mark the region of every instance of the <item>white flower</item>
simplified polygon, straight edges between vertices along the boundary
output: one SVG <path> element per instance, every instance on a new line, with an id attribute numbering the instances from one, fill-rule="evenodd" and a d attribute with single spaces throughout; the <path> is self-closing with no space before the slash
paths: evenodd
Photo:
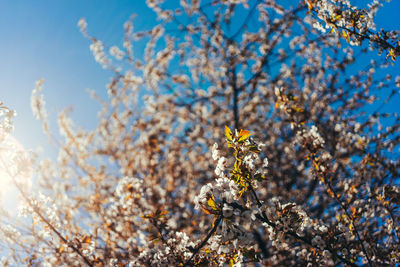
<path id="1" fill-rule="evenodd" d="M 118 60 L 122 60 L 124 56 L 124 52 L 120 50 L 117 46 L 113 46 L 111 47 L 110 47 L 109 51 L 112 56 L 113 56 Z"/>
<path id="2" fill-rule="evenodd" d="M 215 142 L 212 148 L 212 157 L 214 160 L 218 160 L 220 157 L 219 151 L 218 148 L 218 144 L 216 143 Z"/>
<path id="3" fill-rule="evenodd" d="M 400 87 L 400 76 L 396 76 L 395 81 L 395 83 L 396 87 Z"/>
<path id="4" fill-rule="evenodd" d="M 92 52 L 96 61 L 101 64 L 103 68 L 106 68 L 109 63 L 110 63 L 106 56 L 104 52 L 104 47 L 101 41 L 97 40 L 90 45 L 90 49 Z"/>
<path id="5" fill-rule="evenodd" d="M 109 262 L 110 266 L 114 266 L 112 267 L 117 266 L 118 266 L 118 259 L 112 258 L 112 260 L 111 258 Z"/>
<path id="6" fill-rule="evenodd" d="M 225 168 L 227 164 L 227 159 L 224 157 L 220 157 L 218 161 L 217 165 L 215 169 L 215 174 L 220 177 L 223 177 L 224 175 Z"/>
<path id="7" fill-rule="evenodd" d="M 197 209 L 199 209 L 201 205 L 204 205 L 207 201 L 207 196 L 208 194 L 211 190 L 211 185 L 209 184 L 202 186 L 199 196 L 198 194 L 194 199 L 195 207 Z"/>
<path id="8" fill-rule="evenodd" d="M 316 236 L 312 239 L 312 245 L 315 246 L 319 247 L 320 249 L 324 249 L 325 247 L 325 243 L 323 239 L 321 238 L 322 237 L 318 235 Z"/>
<path id="9" fill-rule="evenodd" d="M 223 216 L 227 218 L 231 217 L 233 214 L 233 208 L 225 203 L 223 207 Z"/>
<path id="10" fill-rule="evenodd" d="M 265 157 L 263 161 L 263 167 L 266 168 L 268 167 L 269 162 L 267 157 Z"/>
<path id="11" fill-rule="evenodd" d="M 80 29 L 81 32 L 84 33 L 87 31 L 87 23 L 85 19 L 86 18 L 83 18 L 79 19 L 79 20 L 77 24 Z"/>

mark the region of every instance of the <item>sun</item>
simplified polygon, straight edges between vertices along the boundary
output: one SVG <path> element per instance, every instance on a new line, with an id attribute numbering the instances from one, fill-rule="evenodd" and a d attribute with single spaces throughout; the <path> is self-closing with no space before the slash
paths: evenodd
<path id="1" fill-rule="evenodd" d="M 19 204 L 23 198 L 23 194 L 26 196 L 31 187 L 32 181 L 32 166 L 30 158 L 27 152 L 23 147 L 18 140 L 8 133 L 0 130 L 0 205 L 8 214 L 12 216 L 16 215 Z"/>

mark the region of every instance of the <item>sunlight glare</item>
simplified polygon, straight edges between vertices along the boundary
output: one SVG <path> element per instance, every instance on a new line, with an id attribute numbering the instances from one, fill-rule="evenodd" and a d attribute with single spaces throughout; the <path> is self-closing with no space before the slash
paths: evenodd
<path id="1" fill-rule="evenodd" d="M 21 200 L 21 192 L 28 193 L 32 182 L 32 165 L 28 154 L 20 143 L 11 135 L 3 131 L 0 134 L 0 207 L 10 215 L 14 217 L 17 213 L 17 209 Z"/>

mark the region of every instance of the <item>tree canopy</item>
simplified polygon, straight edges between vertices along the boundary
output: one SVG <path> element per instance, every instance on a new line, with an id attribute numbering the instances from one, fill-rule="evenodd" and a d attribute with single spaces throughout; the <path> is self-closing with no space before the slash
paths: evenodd
<path id="1" fill-rule="evenodd" d="M 381 4 L 376 0 L 363 7 L 356 7 L 346 0 L 311 0 L 290 2 L 267 0 L 180 1 L 180 5 L 172 7 L 161 1 L 147 0 L 147 5 L 157 13 L 158 25 L 146 31 L 134 31 L 135 21 L 144 18 L 132 16 L 124 25 L 123 47 L 104 44 L 89 31 L 90 25 L 82 18 L 77 24 L 89 42 L 96 61 L 113 74 L 107 87 L 108 99 L 102 99 L 92 92 L 93 98 L 102 105 L 96 128 L 88 130 L 74 124 L 67 110 L 58 113 L 59 138 L 49 130 L 41 79 L 32 94 L 31 103 L 34 115 L 43 122 L 43 130 L 59 150 L 57 159 L 30 158 L 37 181 L 34 190 L 27 190 L 20 179 L 13 179 L 23 198 L 22 220 L 0 224 L 1 242 L 10 255 L 2 259 L 2 265 L 57 266 L 279 266 L 389 266 L 400 262 L 399 189 L 399 114 L 384 109 L 398 93 L 400 78 L 384 74 L 384 69 L 395 63 L 400 52 L 399 31 L 377 30 L 373 19 Z M 2 125 L 11 130 L 13 111 L 7 110 Z M 18 170 L 9 174 L 15 177 L 26 168 L 17 156 Z M 137 56 L 135 44 L 145 44 L 144 52 Z"/>

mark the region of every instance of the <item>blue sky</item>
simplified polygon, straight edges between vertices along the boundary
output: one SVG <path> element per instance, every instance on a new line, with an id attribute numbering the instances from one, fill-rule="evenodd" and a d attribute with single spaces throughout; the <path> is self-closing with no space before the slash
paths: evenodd
<path id="1" fill-rule="evenodd" d="M 99 106 L 86 92 L 86 88 L 94 89 L 100 96 L 105 97 L 106 90 L 105 85 L 109 80 L 110 74 L 95 62 L 89 49 L 90 42 L 82 36 L 78 29 L 77 24 L 79 18 L 85 17 L 89 25 L 89 33 L 110 45 L 121 44 L 123 33 L 123 24 L 133 12 L 137 14 L 134 24 L 135 29 L 144 29 L 155 23 L 155 17 L 152 11 L 147 8 L 144 0 L 66 0 L 62 1 L 46 0 L 38 0 L 32 1 L 24 0 L 0 0 L 0 34 L 1 38 L 0 47 L 0 100 L 13 109 L 17 110 L 18 115 L 15 121 L 15 127 L 14 136 L 27 148 L 35 148 L 39 145 L 46 147 L 46 142 L 41 130 L 41 124 L 33 118 L 30 108 L 30 95 L 36 81 L 41 78 L 45 78 L 44 92 L 53 131 L 57 131 L 56 124 L 57 112 L 69 106 L 73 107 L 72 117 L 80 124 L 86 127 L 93 127 Z M 400 18 L 398 12 L 400 8 L 400 0 L 393 0 L 393 3 L 385 3 L 385 7 L 378 13 L 377 23 L 378 28 L 383 27 L 387 29 L 400 29 Z M 391 70 L 393 75 L 400 74 L 399 61 L 396 67 Z M 179 3 L 179 0 L 165 0 L 172 3 Z"/>
<path id="2" fill-rule="evenodd" d="M 90 42 L 82 36 L 77 26 L 78 18 L 85 17 L 89 24 L 89 29 L 91 33 L 108 44 L 120 44 L 123 36 L 123 25 L 132 13 L 139 13 L 144 19 L 136 21 L 136 27 L 142 28 L 149 24 L 149 20 L 155 20 L 153 12 L 145 7 L 145 1 L 129 1 L 125 0 L 111 1 L 84 1 L 80 0 L 58 1 L 28 1 L 16 0 L 14 1 L 1 1 L 0 16 L 0 35 L 2 40 L 0 44 L 0 98 L 8 107 L 17 110 L 18 115 L 15 119 L 15 127 L 14 136 L 27 148 L 34 148 L 45 141 L 41 131 L 41 124 L 33 118 L 30 108 L 30 95 L 36 81 L 41 78 L 45 79 L 44 92 L 52 127 L 55 131 L 57 112 L 69 106 L 73 106 L 73 117 L 88 127 L 93 126 L 99 106 L 92 100 L 86 92 L 86 88 L 92 89 L 105 96 L 105 85 L 111 76 L 95 62 L 89 48 Z"/>

